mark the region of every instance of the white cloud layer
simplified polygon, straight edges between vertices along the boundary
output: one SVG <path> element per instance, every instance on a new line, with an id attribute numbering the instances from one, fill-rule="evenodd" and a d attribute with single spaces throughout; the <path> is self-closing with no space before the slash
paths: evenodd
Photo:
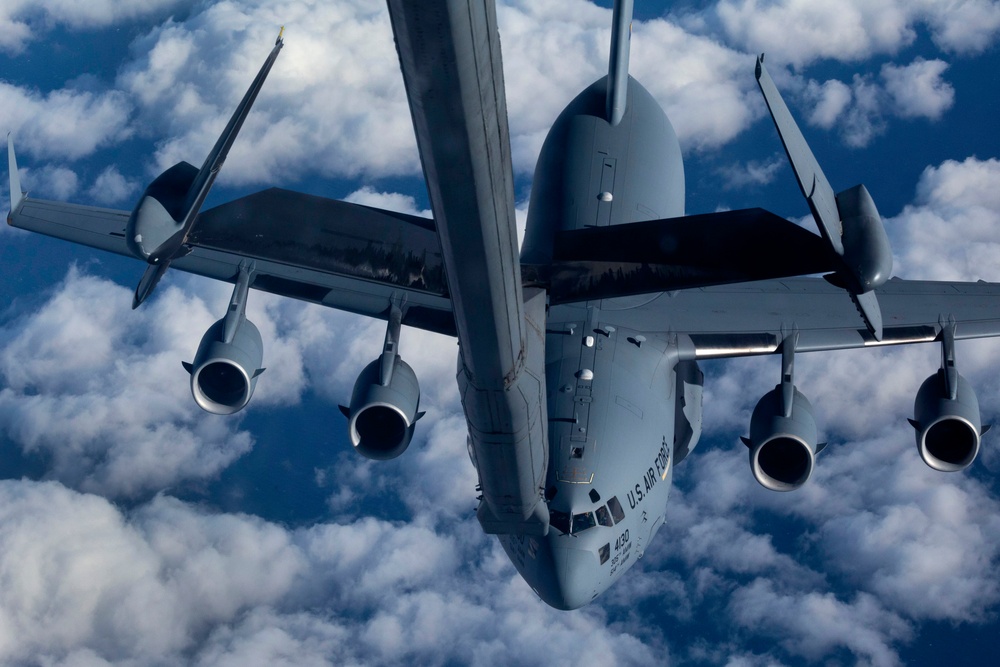
<path id="1" fill-rule="evenodd" d="M 1000 5 L 990 0 L 960 0 L 956 2 L 937 0 L 894 0 L 879 2 L 860 0 L 721 0 L 704 11 L 711 22 L 719 24 L 725 35 L 737 45 L 752 52 L 766 51 L 780 61 L 803 67 L 819 59 L 855 62 L 876 54 L 895 54 L 914 43 L 920 30 L 929 30 L 934 43 L 945 51 L 962 54 L 980 52 L 994 42 L 1000 28 Z"/>
<path id="2" fill-rule="evenodd" d="M 381 350 L 384 324 L 254 292 L 248 313 L 265 338 L 265 366 L 249 414 L 281 421 L 305 394 L 328 401 L 329 463 L 313 469 L 314 484 L 328 495 L 329 516 L 298 528 L 182 502 L 166 495 L 184 485 L 208 486 L 256 444 L 243 416 L 220 420 L 195 408 L 179 361 L 190 359 L 204 330 L 224 311 L 231 288 L 170 274 L 149 303 L 131 312 L 130 290 L 74 269 L 49 293 L 30 296 L 38 308 L 11 310 L 0 334 L 0 440 L 43 466 L 45 481 L 0 481 L 0 663 L 65 665 L 620 664 L 897 664 L 928 622 L 952 626 L 989 623 L 1000 604 L 1000 508 L 996 487 L 981 470 L 1000 471 L 1000 455 L 988 446 L 970 473 L 938 475 L 919 461 L 909 425 L 914 391 L 939 363 L 938 347 L 801 355 L 795 368 L 801 389 L 812 398 L 823 439 L 830 442 L 809 485 L 794 494 L 767 493 L 752 479 L 742 443 L 754 402 L 779 378 L 775 358 L 706 364 L 705 443 L 680 467 L 665 526 L 635 569 L 595 604 L 568 615 L 547 608 L 534 596 L 474 518 L 475 483 L 454 376 L 457 349 L 452 339 L 406 329 L 400 347 L 421 380 L 423 417 L 409 452 L 384 466 L 356 457 L 335 433 L 344 427 L 334 405 L 347 400 L 357 372 Z M 199 4 L 188 22 L 165 21 L 137 41 L 117 80 L 121 92 L 40 92 L 1 83 L 1 109 L 35 155 L 76 159 L 138 133 L 168 140 L 157 147 L 157 168 L 184 159 L 199 163 L 285 21 L 287 45 L 223 173 L 233 183 L 286 180 L 305 174 L 417 175 L 419 169 L 385 10 L 381 3 L 260 2 Z M 827 4 L 731 2 L 712 7 L 731 33 L 693 32 L 665 19 L 635 24 L 632 71 L 662 101 L 688 149 L 710 150 L 734 139 L 763 113 L 744 49 L 770 29 L 754 18 L 735 23 L 750 7 L 785 23 L 774 60 L 803 66 L 820 58 L 859 59 L 870 53 L 897 53 L 924 26 L 943 49 L 962 54 L 985 48 L 995 38 L 995 2 L 936 3 Z M 516 169 L 527 172 L 548 126 L 569 97 L 605 72 L 610 12 L 584 2 L 524 2 L 500 7 Z M 972 157 L 926 168 L 912 204 L 887 222 L 900 275 L 915 278 L 999 280 L 995 231 L 1000 202 L 1000 162 Z M 809 121 L 864 145 L 892 117 L 937 119 L 956 102 L 945 62 L 928 57 L 842 82 L 792 78 L 789 90 L 812 102 Z M 1000 413 L 1000 345 L 960 343 L 959 367 L 978 390 L 985 421 Z M 421 214 L 413 197 L 368 186 L 351 194 L 351 201 Z M 80 189 L 74 171 L 52 165 L 24 172 L 54 193 Z M 134 193 L 137 185 L 110 167 L 90 187 L 113 203 Z M 784 159 L 745 164 L 731 179 L 764 183 Z M 822 38 L 810 40 L 809 17 L 829 19 Z M 93 25 L 71 13 L 58 20 L 71 27 Z M 34 242 L 8 233 L 11 244 Z"/>

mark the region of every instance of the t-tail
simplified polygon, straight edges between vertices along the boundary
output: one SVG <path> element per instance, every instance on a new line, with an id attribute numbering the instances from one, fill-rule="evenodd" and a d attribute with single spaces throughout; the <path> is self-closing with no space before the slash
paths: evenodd
<path id="1" fill-rule="evenodd" d="M 138 257 L 147 261 L 148 266 L 136 289 L 132 305 L 133 309 L 147 299 L 172 261 L 187 254 L 186 243 L 203 204 L 253 104 L 283 45 L 283 27 L 272 50 L 200 169 L 186 162 L 181 162 L 168 169 L 150 183 L 131 215 L 126 230 L 126 239 L 130 250 Z"/>

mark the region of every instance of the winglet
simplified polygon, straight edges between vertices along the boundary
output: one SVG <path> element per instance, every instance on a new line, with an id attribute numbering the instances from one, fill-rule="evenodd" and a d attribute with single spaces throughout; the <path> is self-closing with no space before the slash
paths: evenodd
<path id="1" fill-rule="evenodd" d="M 871 334 L 880 342 L 883 336 L 882 316 L 874 289 L 886 281 L 891 271 L 891 251 L 881 220 L 867 190 L 861 185 L 836 195 L 763 63 L 763 53 L 756 60 L 755 75 L 803 195 L 806 199 L 821 234 L 833 253 L 843 259 L 842 276 L 835 276 L 850 295 Z"/>
<path id="2" fill-rule="evenodd" d="M 13 138 L 10 132 L 7 136 L 8 142 L 8 151 L 10 194 L 10 212 L 8 216 L 8 223 L 10 223 L 12 214 L 24 199 L 24 194 L 21 188 L 13 143 Z"/>
<path id="3" fill-rule="evenodd" d="M 809 205 L 821 233 L 837 255 L 843 256 L 841 220 L 837 207 L 835 194 L 763 63 L 763 54 L 757 58 L 755 74 L 758 83 L 790 162 L 801 190 Z"/>

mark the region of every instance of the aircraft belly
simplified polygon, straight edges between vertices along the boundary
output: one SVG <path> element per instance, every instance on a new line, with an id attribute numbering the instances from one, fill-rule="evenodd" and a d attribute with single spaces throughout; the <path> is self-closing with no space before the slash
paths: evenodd
<path id="1" fill-rule="evenodd" d="M 650 334 L 647 340 L 641 333 L 603 323 L 599 308 L 552 308 L 546 336 L 546 377 L 549 423 L 549 465 L 545 489 L 552 521 L 546 537 L 504 536 L 500 539 L 515 566 L 541 597 L 554 606 L 570 609 L 587 603 L 618 579 L 639 558 L 662 521 L 672 477 L 672 444 L 674 427 L 677 350 L 666 337 Z"/>

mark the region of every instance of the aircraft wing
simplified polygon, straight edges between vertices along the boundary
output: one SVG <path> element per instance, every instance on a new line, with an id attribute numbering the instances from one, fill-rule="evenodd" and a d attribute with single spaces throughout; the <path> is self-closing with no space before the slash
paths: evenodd
<path id="1" fill-rule="evenodd" d="M 877 290 L 884 317 L 884 334 L 879 342 L 865 326 L 861 326 L 851 303 L 843 298 L 843 291 L 820 278 L 790 278 L 677 291 L 661 294 L 648 303 L 629 310 L 605 312 L 605 316 L 624 327 L 645 332 L 668 332 L 689 335 L 697 358 L 735 357 L 777 352 L 784 337 L 798 331 L 796 351 L 815 351 L 927 342 L 937 340 L 943 327 L 955 321 L 955 339 L 1000 336 L 1000 283 L 938 282 L 892 279 Z"/>
<path id="2" fill-rule="evenodd" d="M 385 319 L 393 300 L 403 303 L 403 324 L 455 336 L 452 305 L 444 275 L 440 244 L 432 220 L 345 202 L 272 188 L 202 212 L 188 241 L 190 252 L 171 265 L 184 271 L 234 283 L 241 263 L 248 258 L 255 264 L 253 288 L 351 312 Z M 124 234 L 130 212 L 21 197 L 8 218 L 10 225 L 131 257 Z"/>

